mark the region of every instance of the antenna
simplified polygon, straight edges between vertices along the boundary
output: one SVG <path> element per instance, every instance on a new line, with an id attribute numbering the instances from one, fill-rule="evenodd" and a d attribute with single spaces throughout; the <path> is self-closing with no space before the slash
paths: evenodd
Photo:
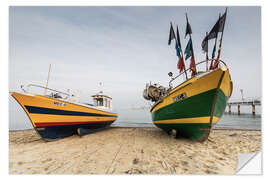
<path id="1" fill-rule="evenodd" d="M 103 93 L 102 88 L 102 82 L 99 82 L 100 88 L 100 92 L 98 93 L 102 94 Z"/>

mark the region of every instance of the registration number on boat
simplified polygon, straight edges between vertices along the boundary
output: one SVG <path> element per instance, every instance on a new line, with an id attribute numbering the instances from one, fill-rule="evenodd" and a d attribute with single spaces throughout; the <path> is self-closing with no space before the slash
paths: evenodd
<path id="1" fill-rule="evenodd" d="M 185 97 L 186 99 L 186 93 L 183 93 L 175 97 L 173 97 L 174 102 L 175 101 L 179 101 L 184 99 Z"/>
<path id="2" fill-rule="evenodd" d="M 67 105 L 64 103 L 58 102 L 54 102 L 54 105 L 65 106 Z"/>

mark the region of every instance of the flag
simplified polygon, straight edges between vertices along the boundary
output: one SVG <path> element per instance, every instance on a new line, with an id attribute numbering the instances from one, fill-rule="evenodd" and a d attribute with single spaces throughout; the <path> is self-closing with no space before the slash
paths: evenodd
<path id="1" fill-rule="evenodd" d="M 225 11 L 225 12 L 220 19 L 219 30 L 222 32 L 219 46 L 217 58 L 214 65 L 214 68 L 217 68 L 219 63 L 221 48 L 223 36 L 224 28 L 226 19 L 227 9 L 227 7 Z"/>
<path id="2" fill-rule="evenodd" d="M 205 47 L 206 58 L 208 62 L 209 57 L 208 56 L 208 39 L 207 39 Z M 206 32 L 206 37 L 208 34 L 208 32 Z"/>
<path id="3" fill-rule="evenodd" d="M 209 33 L 203 40 L 201 45 L 203 50 L 205 49 L 206 41 L 212 39 L 217 38 L 218 32 L 223 32 L 226 19 L 227 9 L 226 7 L 225 13 L 220 17 L 220 14 L 219 17 L 218 21 L 215 24 L 214 26 Z"/>
<path id="4" fill-rule="evenodd" d="M 208 33 L 206 33 L 206 36 L 203 41 L 201 47 L 202 45 L 202 49 L 205 53 L 208 52 Z"/>
<path id="5" fill-rule="evenodd" d="M 211 63 L 209 69 L 211 69 L 209 70 L 214 69 L 213 61 L 214 61 L 216 49 L 216 41 L 212 52 L 212 58 Z"/>
<path id="6" fill-rule="evenodd" d="M 184 54 L 186 55 L 185 60 L 187 60 L 191 55 L 192 57 L 192 42 L 191 38 L 190 38 L 186 47 L 185 50 Z"/>
<path id="7" fill-rule="evenodd" d="M 183 51 L 182 50 L 180 38 L 178 27 L 177 25 L 177 38 L 178 50 L 177 54 L 179 54 L 178 58 L 179 56 L 179 58 L 177 66 L 179 70 L 180 74 L 185 68 L 185 64 L 184 63 L 183 56 L 182 52 L 181 54 L 179 53 Z"/>
<path id="8" fill-rule="evenodd" d="M 225 12 L 221 17 L 219 23 L 219 30 L 217 31 L 222 32 L 224 31 L 224 29 L 226 19 L 227 11 L 227 7 L 225 11 Z"/>
<path id="9" fill-rule="evenodd" d="M 187 35 L 188 34 L 192 34 L 192 30 L 188 20 L 187 13 L 186 12 L 186 17 L 187 23 L 186 28 L 185 39 Z"/>
<path id="10" fill-rule="evenodd" d="M 179 70 L 179 72 L 182 72 L 184 69 L 185 64 L 184 63 L 183 56 L 180 56 L 178 62 L 177 66 Z"/>
<path id="11" fill-rule="evenodd" d="M 168 44 L 169 46 L 171 44 L 171 40 L 172 40 L 176 38 L 175 35 L 172 24 L 171 22 L 169 37 Z"/>
<path id="12" fill-rule="evenodd" d="M 192 56 L 190 66 L 190 71 L 192 72 L 191 76 L 194 77 L 192 76 L 196 75 L 196 68 L 194 56 Z"/>
<path id="13" fill-rule="evenodd" d="M 181 50 L 182 49 L 181 46 L 180 37 L 178 27 L 177 25 L 177 42 L 180 49 Z"/>
<path id="14" fill-rule="evenodd" d="M 180 57 L 180 48 L 177 42 L 175 42 L 176 55 L 179 57 Z"/>

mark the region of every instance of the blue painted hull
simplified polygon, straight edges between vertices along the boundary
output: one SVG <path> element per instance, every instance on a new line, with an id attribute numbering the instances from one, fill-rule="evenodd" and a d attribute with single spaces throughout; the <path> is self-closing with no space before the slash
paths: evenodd
<path id="1" fill-rule="evenodd" d="M 77 131 L 80 128 L 82 128 L 90 131 L 84 131 L 84 133 L 78 135 L 85 135 L 91 133 L 93 133 L 106 128 L 110 126 L 114 121 L 110 121 L 108 122 L 103 122 L 84 124 L 69 125 L 51 126 L 47 126 L 35 128 L 35 129 L 41 137 L 45 140 L 50 141 L 71 136 L 75 134 L 78 134 Z"/>

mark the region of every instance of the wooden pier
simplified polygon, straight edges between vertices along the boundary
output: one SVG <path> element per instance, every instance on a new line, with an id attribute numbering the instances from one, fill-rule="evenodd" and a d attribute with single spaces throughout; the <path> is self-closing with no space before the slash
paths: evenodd
<path id="1" fill-rule="evenodd" d="M 260 98 L 247 98 L 249 99 L 244 99 L 233 101 L 231 101 L 227 103 L 228 109 L 228 113 L 231 114 L 231 106 L 237 106 L 238 111 L 238 115 L 240 115 L 240 106 L 243 105 L 247 105 L 252 107 L 251 110 L 252 108 L 252 113 L 253 115 L 257 114 L 255 112 L 255 106 L 259 106 L 261 105 L 261 101 Z"/>

